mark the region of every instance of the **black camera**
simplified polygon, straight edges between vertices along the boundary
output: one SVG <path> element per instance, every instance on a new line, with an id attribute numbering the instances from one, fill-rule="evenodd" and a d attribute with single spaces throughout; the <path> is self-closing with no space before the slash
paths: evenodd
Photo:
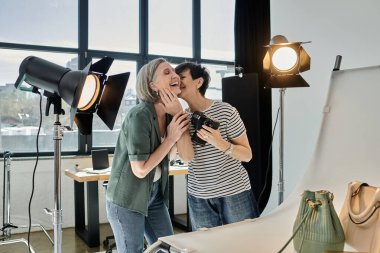
<path id="1" fill-rule="evenodd" d="M 218 129 L 220 124 L 218 121 L 213 120 L 209 118 L 202 112 L 199 112 L 197 111 L 193 113 L 191 119 L 191 124 L 194 126 L 195 130 L 191 138 L 194 143 L 201 145 L 205 145 L 206 142 L 197 136 L 197 130 L 199 130 L 201 129 L 203 125 L 205 125 L 214 129 Z"/>

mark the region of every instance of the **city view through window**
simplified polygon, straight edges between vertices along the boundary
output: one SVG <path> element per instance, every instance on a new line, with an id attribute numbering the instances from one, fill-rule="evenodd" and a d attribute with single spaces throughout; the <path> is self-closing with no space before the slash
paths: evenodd
<path id="1" fill-rule="evenodd" d="M 234 0 L 215 0 L 201 1 L 200 11 L 201 25 L 199 33 L 192 34 L 192 1 L 187 1 L 178 12 L 178 1 L 174 0 L 149 1 L 149 21 L 148 26 L 149 34 L 148 49 L 144 55 L 141 49 L 144 42 L 139 40 L 139 0 L 114 0 L 106 3 L 100 0 L 89 1 L 89 15 L 88 34 L 78 34 L 78 0 L 60 0 L 49 2 L 38 0 L 32 2 L 17 0 L 6 0 L 0 9 L 0 88 L 0 153 L 7 151 L 14 153 L 36 153 L 36 139 L 40 118 L 40 95 L 30 92 L 26 83 L 22 84 L 26 89 L 15 89 L 14 84 L 17 78 L 20 64 L 28 56 L 33 55 L 73 70 L 79 70 L 78 57 L 85 57 L 86 61 L 95 62 L 110 52 L 115 59 L 108 73 L 110 75 L 126 72 L 131 73 L 113 130 L 109 130 L 96 114 L 94 114 L 92 139 L 91 146 L 96 147 L 114 147 L 123 120 L 130 108 L 137 103 L 135 87 L 137 73 L 148 57 L 152 59 L 154 55 L 165 57 L 175 65 L 188 60 L 202 63 L 209 69 L 211 76 L 211 84 L 205 96 L 221 101 L 221 78 L 234 75 L 234 56 L 233 33 Z M 55 119 L 52 107 L 46 117 L 46 98 L 42 97 L 41 109 L 42 119 L 39 141 L 39 152 L 52 152 L 54 143 L 53 138 L 53 127 Z M 71 130 L 65 130 L 62 142 L 62 152 L 76 152 L 79 148 L 78 130 L 74 123 Z M 64 115 L 60 115 L 60 123 L 65 126 L 70 126 L 70 108 L 63 102 Z M 81 36 L 88 39 L 86 55 L 81 55 L 77 44 Z M 193 36 L 199 37 L 201 48 L 194 48 Z M 105 11 L 115 14 L 107 17 L 99 15 Z M 201 58 L 193 58 L 192 55 L 200 55 Z M 176 57 L 173 62 L 170 57 Z M 20 18 L 13 19 L 14 15 Z"/>

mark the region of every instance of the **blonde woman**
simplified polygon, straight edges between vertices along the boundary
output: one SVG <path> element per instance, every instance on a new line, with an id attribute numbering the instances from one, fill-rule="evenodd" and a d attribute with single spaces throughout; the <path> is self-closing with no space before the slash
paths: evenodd
<path id="1" fill-rule="evenodd" d="M 176 96 L 180 93 L 180 82 L 179 77 L 169 63 L 164 58 L 158 58 L 144 65 L 138 73 L 136 88 L 140 103 L 129 111 L 123 123 L 116 145 L 112 168 L 107 190 L 107 216 L 112 228 L 115 238 L 118 252 L 122 253 L 127 252 L 138 253 L 143 251 L 144 234 L 149 244 L 154 243 L 159 237 L 172 235 L 173 231 L 167 207 L 168 197 L 168 169 L 169 163 L 168 154 L 172 148 L 178 148 L 178 152 L 183 160 L 193 159 L 193 151 L 189 149 L 182 149 L 191 142 L 188 132 L 189 122 Z"/>

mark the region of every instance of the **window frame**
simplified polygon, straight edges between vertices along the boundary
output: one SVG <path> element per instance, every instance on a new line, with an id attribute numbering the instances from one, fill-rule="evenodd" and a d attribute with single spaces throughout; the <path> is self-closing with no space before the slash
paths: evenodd
<path id="1" fill-rule="evenodd" d="M 65 53 L 73 53 L 78 55 L 78 68 L 82 69 L 94 58 L 100 58 L 105 55 L 112 57 L 116 60 L 124 60 L 135 61 L 137 64 L 137 71 L 145 64 L 151 60 L 159 57 L 163 57 L 174 64 L 178 64 L 184 61 L 189 61 L 208 64 L 229 65 L 234 65 L 234 61 L 227 61 L 207 59 L 202 59 L 201 54 L 201 0 L 192 0 L 192 36 L 193 54 L 192 58 L 168 56 L 166 55 L 156 55 L 148 54 L 148 13 L 149 11 L 148 6 L 149 0 L 139 0 L 139 43 L 140 53 L 130 53 L 89 49 L 88 40 L 89 24 L 88 20 L 89 14 L 89 0 L 78 0 L 78 48 L 72 48 L 26 44 L 10 43 L 0 42 L 0 48 L 5 49 L 39 51 Z M 92 135 L 84 135 L 78 134 L 78 151 L 62 151 L 62 156 L 83 155 L 90 155 L 92 147 Z M 11 154 L 15 157 L 31 157 L 36 155 L 35 151 L 34 152 L 18 153 Z M 50 152 L 40 152 L 40 156 L 54 156 L 53 150 Z M 114 152 L 115 147 L 95 147 L 98 148 L 107 148 L 111 154 Z"/>

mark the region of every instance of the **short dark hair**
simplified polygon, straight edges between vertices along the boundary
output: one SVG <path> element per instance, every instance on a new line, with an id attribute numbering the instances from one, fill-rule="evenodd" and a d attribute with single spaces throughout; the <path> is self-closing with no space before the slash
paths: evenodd
<path id="1" fill-rule="evenodd" d="M 203 82 L 202 86 L 198 89 L 200 93 L 204 96 L 206 91 L 209 86 L 209 83 L 211 79 L 210 76 L 208 69 L 198 64 L 190 62 L 186 62 L 179 64 L 175 69 L 175 70 L 178 75 L 184 71 L 188 69 L 193 80 L 202 77 L 204 81 Z"/>

